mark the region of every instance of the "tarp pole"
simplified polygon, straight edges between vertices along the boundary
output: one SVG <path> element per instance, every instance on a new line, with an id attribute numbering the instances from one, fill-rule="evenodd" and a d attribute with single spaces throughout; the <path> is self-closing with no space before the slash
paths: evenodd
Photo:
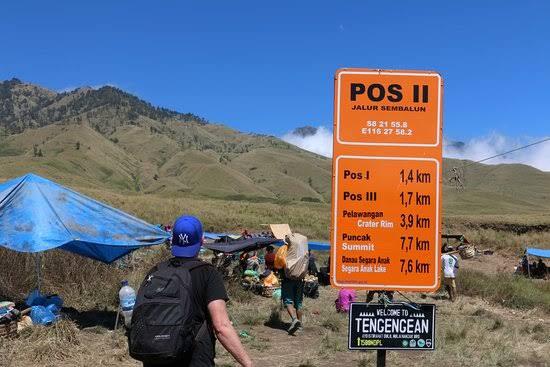
<path id="1" fill-rule="evenodd" d="M 37 274 L 37 288 L 39 293 L 41 293 L 41 253 L 39 252 L 35 254 L 36 276 Z"/>
<path id="2" fill-rule="evenodd" d="M 530 267 L 530 261 L 528 253 L 526 256 L 527 256 L 527 265 L 528 273 L 528 277 L 531 278 Z"/>

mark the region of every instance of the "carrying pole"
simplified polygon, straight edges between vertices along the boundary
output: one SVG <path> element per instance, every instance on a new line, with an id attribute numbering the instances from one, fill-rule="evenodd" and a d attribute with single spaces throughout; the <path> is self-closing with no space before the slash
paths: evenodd
<path id="1" fill-rule="evenodd" d="M 385 367 L 386 365 L 386 350 L 384 349 L 378 349 L 377 352 L 377 362 L 376 366 L 379 367 Z"/>

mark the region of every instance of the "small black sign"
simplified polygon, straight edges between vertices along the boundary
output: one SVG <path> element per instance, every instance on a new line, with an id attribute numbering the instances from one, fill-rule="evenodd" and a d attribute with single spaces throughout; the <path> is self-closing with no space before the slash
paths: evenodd
<path id="1" fill-rule="evenodd" d="M 435 304 L 417 304 L 413 306 L 405 304 L 392 304 L 352 303 L 349 312 L 349 349 L 367 350 L 374 349 L 417 350 L 435 350 Z"/>

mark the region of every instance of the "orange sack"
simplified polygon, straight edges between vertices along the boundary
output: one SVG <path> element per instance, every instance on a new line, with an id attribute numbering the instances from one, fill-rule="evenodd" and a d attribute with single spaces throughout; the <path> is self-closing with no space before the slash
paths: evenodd
<path id="1" fill-rule="evenodd" d="M 286 266 L 286 260 L 288 248 L 286 244 L 282 246 L 277 250 L 274 262 L 274 268 L 277 269 L 284 269 Z"/>

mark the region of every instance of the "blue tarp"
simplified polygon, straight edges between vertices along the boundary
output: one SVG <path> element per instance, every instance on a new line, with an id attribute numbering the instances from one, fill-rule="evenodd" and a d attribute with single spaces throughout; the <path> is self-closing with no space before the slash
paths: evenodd
<path id="1" fill-rule="evenodd" d="M 526 251 L 528 255 L 544 258 L 550 258 L 550 249 L 543 249 L 531 248 L 527 248 Z"/>
<path id="2" fill-rule="evenodd" d="M 214 240 L 219 240 L 225 234 L 214 233 L 208 232 L 204 232 L 203 235 L 206 238 Z"/>
<path id="3" fill-rule="evenodd" d="M 56 248 L 60 248 L 87 257 L 109 263 L 140 247 L 161 244 L 169 237 L 168 233 L 159 228 L 123 212 L 34 174 L 29 174 L 0 184 L 0 246 L 16 251 L 34 253 Z"/>
<path id="4" fill-rule="evenodd" d="M 330 251 L 330 244 L 321 242 L 309 241 L 308 244 L 308 249 L 318 251 Z M 218 233 L 204 232 L 204 237 L 209 239 L 218 240 L 223 237 L 228 236 L 230 236 L 228 234 Z M 273 245 L 277 246 L 280 245 L 276 243 Z"/>

